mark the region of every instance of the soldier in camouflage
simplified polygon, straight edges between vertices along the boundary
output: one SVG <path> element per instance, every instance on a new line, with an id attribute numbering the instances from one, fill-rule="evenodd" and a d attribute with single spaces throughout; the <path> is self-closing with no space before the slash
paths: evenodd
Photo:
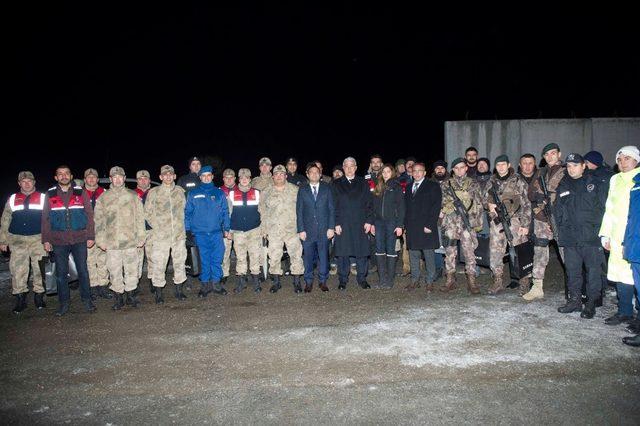
<path id="1" fill-rule="evenodd" d="M 163 165 L 160 170 L 161 185 L 151 189 L 148 193 L 144 207 L 146 219 L 152 229 L 150 236 L 146 242 L 151 242 L 152 249 L 147 253 L 152 261 L 148 263 L 152 269 L 149 273 L 155 292 L 155 304 L 164 304 L 163 289 L 166 284 L 166 269 L 167 261 L 171 256 L 173 267 L 173 280 L 175 287 L 175 297 L 179 300 L 186 300 L 183 290 L 183 286 L 186 280 L 185 264 L 187 255 L 186 248 L 186 236 L 184 222 L 184 213 L 186 201 L 185 196 L 185 191 L 174 183 L 176 177 L 174 169 L 171 165 Z"/>
<path id="2" fill-rule="evenodd" d="M 237 190 L 236 179 L 236 174 L 233 169 L 227 168 L 222 172 L 223 184 L 219 189 L 225 193 L 228 202 L 229 212 L 231 212 L 231 200 L 229 200 L 229 195 L 230 191 Z M 231 239 L 225 238 L 224 243 L 225 250 L 222 264 L 223 276 L 221 283 L 225 284 L 230 273 L 231 257 L 231 252 L 233 248 L 233 242 Z"/>
<path id="3" fill-rule="evenodd" d="M 281 265 L 281 260 L 283 253 L 283 246 L 286 245 L 291 262 L 291 273 L 293 277 L 294 292 L 298 293 L 302 292 L 300 277 L 304 272 L 302 257 L 302 245 L 297 232 L 296 204 L 297 200 L 298 187 L 286 181 L 286 168 L 282 165 L 277 165 L 274 169 L 273 184 L 263 191 L 260 198 L 259 209 L 261 220 L 261 230 L 262 236 L 267 237 L 269 242 L 268 252 L 269 260 L 269 268 L 273 282 L 270 292 L 275 293 L 281 288 L 280 277 L 283 273 Z"/>
<path id="4" fill-rule="evenodd" d="M 476 284 L 476 273 L 475 250 L 478 244 L 476 233 L 482 228 L 482 216 L 483 212 L 482 197 L 477 181 L 473 178 L 467 176 L 467 166 L 463 158 L 457 158 L 451 163 L 454 175 L 449 179 L 441 183 L 442 195 L 442 208 L 440 216 L 442 220 L 442 227 L 445 235 L 449 242 L 446 251 L 445 267 L 447 279 L 445 284 L 440 291 L 447 292 L 456 288 L 455 269 L 457 254 L 456 241 L 460 240 L 462 252 L 464 256 L 468 290 L 473 294 L 479 294 L 479 289 Z M 462 203 L 469 219 L 471 229 L 467 229 L 461 215 L 456 211 L 454 203 L 454 193 Z"/>
<path id="5" fill-rule="evenodd" d="M 273 185 L 272 172 L 271 174 L 272 164 L 271 160 L 267 157 L 264 157 L 259 160 L 259 165 L 260 175 L 252 179 L 251 183 L 251 187 L 262 191 L 269 187 Z"/>
<path id="6" fill-rule="evenodd" d="M 497 207 L 489 190 L 494 190 L 505 207 L 512 223 L 510 229 L 513 236 L 512 244 L 516 245 L 526 242 L 531 219 L 531 205 L 527 195 L 528 184 L 514 172 L 506 154 L 496 157 L 495 163 L 496 173 L 491 177 L 485 192 L 485 206 L 488 211 L 490 220 L 490 266 L 493 273 L 493 285 L 488 289 L 489 294 L 496 295 L 505 289 L 503 278 L 503 259 L 508 243 L 503 228 L 503 224 L 498 220 Z M 521 278 L 521 289 L 528 289 L 528 278 Z"/>
<path id="7" fill-rule="evenodd" d="M 547 203 L 540 183 L 540 176 L 543 175 L 550 195 L 551 209 L 555 200 L 557 186 L 565 175 L 565 166 L 561 159 L 561 152 L 559 146 L 553 142 L 543 147 L 542 154 L 546 162 L 546 166 L 539 169 L 536 173 L 528 190 L 528 196 L 532 204 L 534 225 L 534 256 L 532 277 L 533 285 L 528 293 L 522 296 L 525 300 L 530 301 L 544 298 L 543 283 L 546 267 L 549 261 L 549 244 L 554 238 L 553 225 L 545 214 L 544 207 Z M 562 259 L 563 255 L 562 248 L 558 248 Z"/>
<path id="8" fill-rule="evenodd" d="M 111 288 L 116 294 L 113 310 L 120 310 L 124 305 L 123 295 L 126 291 L 126 303 L 134 307 L 138 306 L 139 302 L 134 292 L 138 284 L 138 266 L 139 262 L 138 249 L 144 246 L 146 237 L 145 228 L 144 208 L 136 193 L 125 186 L 125 170 L 118 166 L 113 166 L 110 171 L 111 186 L 97 201 L 95 211 L 96 244 L 102 249 L 106 251 L 107 259 L 107 266 L 111 280 Z"/>

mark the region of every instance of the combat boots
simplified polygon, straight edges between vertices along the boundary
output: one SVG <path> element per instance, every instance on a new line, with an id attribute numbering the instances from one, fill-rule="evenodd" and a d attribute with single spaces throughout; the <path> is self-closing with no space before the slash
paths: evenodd
<path id="1" fill-rule="evenodd" d="M 140 303 L 135 292 L 135 289 L 134 291 L 130 291 L 126 292 L 126 304 L 132 307 L 137 307 Z"/>
<path id="2" fill-rule="evenodd" d="M 112 306 L 112 310 L 119 310 L 123 308 L 124 306 L 123 294 L 121 293 L 115 293 L 114 299 L 114 303 Z"/>
<path id="3" fill-rule="evenodd" d="M 155 303 L 158 304 L 164 304 L 163 289 L 162 287 L 157 287 L 154 289 L 155 297 Z"/>
<path id="4" fill-rule="evenodd" d="M 522 296 L 524 300 L 531 301 L 544 298 L 543 285 L 543 280 L 539 279 L 533 279 L 533 285 L 529 291 L 529 292 Z"/>
<path id="5" fill-rule="evenodd" d="M 237 275 L 236 278 L 236 286 L 234 290 L 234 293 L 238 294 L 242 292 L 244 289 L 246 285 L 246 276 L 244 275 Z"/>
<path id="6" fill-rule="evenodd" d="M 581 313 L 581 318 L 590 319 L 591 319 L 595 316 L 596 310 L 596 306 L 595 302 L 588 301 L 584 306 Z"/>
<path id="7" fill-rule="evenodd" d="M 447 273 L 447 277 L 445 285 L 440 288 L 440 291 L 444 292 L 448 292 L 453 290 L 457 288 L 456 283 L 456 275 L 455 271 L 453 272 L 449 272 Z"/>
<path id="8" fill-rule="evenodd" d="M 153 284 L 152 280 L 149 280 L 149 285 L 150 293 L 153 294 L 156 292 L 156 287 L 153 286 Z"/>
<path id="9" fill-rule="evenodd" d="M 15 307 L 13 308 L 13 312 L 17 314 L 18 314 L 26 309 L 27 305 L 26 298 L 27 293 L 25 292 L 15 295 L 14 296 L 14 297 L 16 301 Z"/>
<path id="10" fill-rule="evenodd" d="M 382 254 L 376 254 L 376 259 L 378 267 L 377 269 L 379 277 L 379 283 L 378 287 L 387 287 L 388 277 L 386 258 L 386 255 Z"/>
<path id="11" fill-rule="evenodd" d="M 488 290 L 488 294 L 492 295 L 496 295 L 503 291 L 505 288 L 503 280 L 502 274 L 495 274 L 492 285 Z"/>
<path id="12" fill-rule="evenodd" d="M 467 287 L 469 292 L 474 295 L 480 294 L 480 290 L 476 282 L 476 278 L 475 274 L 467 274 Z"/>
<path id="13" fill-rule="evenodd" d="M 275 293 L 281 288 L 280 277 L 279 275 L 272 275 L 272 279 L 273 283 L 269 291 L 272 293 Z"/>
<path id="14" fill-rule="evenodd" d="M 202 282 L 200 283 L 201 287 L 197 297 L 201 298 L 206 298 L 210 292 L 209 285 L 207 282 Z"/>
<path id="15" fill-rule="evenodd" d="M 112 299 L 113 297 L 110 291 L 107 287 L 108 286 L 98 286 L 98 296 L 104 299 Z"/>
<path id="16" fill-rule="evenodd" d="M 212 289 L 211 291 L 217 294 L 221 295 L 225 295 L 227 294 L 227 290 L 224 288 L 220 282 L 213 282 L 215 283 L 211 283 L 210 285 Z"/>
<path id="17" fill-rule="evenodd" d="M 582 303 L 580 298 L 575 298 L 575 297 L 569 299 L 566 304 L 562 306 L 557 309 L 559 313 L 566 313 L 577 312 L 582 310 Z"/>
<path id="18" fill-rule="evenodd" d="M 259 274 L 251 274 L 251 276 L 254 288 L 254 292 L 256 293 L 260 293 L 262 290 L 260 282 L 260 278 Z"/>
<path id="19" fill-rule="evenodd" d="M 99 296 L 99 291 L 97 286 L 93 287 L 90 287 L 90 296 L 93 301 L 97 300 Z"/>
<path id="20" fill-rule="evenodd" d="M 299 275 L 294 275 L 293 279 L 293 283 L 294 291 L 296 294 L 302 293 L 303 290 L 301 286 L 300 277 Z"/>
<path id="21" fill-rule="evenodd" d="M 180 284 L 176 284 L 175 287 L 175 298 L 182 301 L 187 299 L 187 297 L 184 293 L 183 291 L 184 283 Z"/>
<path id="22" fill-rule="evenodd" d="M 530 289 L 530 278 L 528 277 L 524 277 L 526 278 L 521 278 L 519 281 L 519 294 L 520 296 L 524 296 Z"/>
<path id="23" fill-rule="evenodd" d="M 34 301 L 35 307 L 39 310 L 45 308 L 46 306 L 44 299 L 44 293 L 35 293 L 34 296 Z"/>

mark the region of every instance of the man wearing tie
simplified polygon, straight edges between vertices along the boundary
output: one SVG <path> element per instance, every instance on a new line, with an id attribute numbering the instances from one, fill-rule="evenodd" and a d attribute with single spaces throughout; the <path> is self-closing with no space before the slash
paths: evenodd
<path id="1" fill-rule="evenodd" d="M 437 229 L 441 203 L 441 190 L 438 184 L 425 178 L 426 172 L 424 163 L 415 163 L 412 172 L 413 181 L 405 193 L 406 210 L 405 218 L 406 241 L 409 252 L 411 276 L 411 283 L 406 286 L 407 289 L 414 289 L 420 285 L 420 260 L 424 255 L 426 272 L 425 282 L 427 286 L 427 291 L 433 290 L 433 284 L 436 278 L 434 252 L 439 246 L 439 241 Z"/>
<path id="2" fill-rule="evenodd" d="M 314 163 L 309 163 L 306 173 L 309 183 L 301 186 L 298 195 L 296 208 L 298 233 L 303 245 L 304 276 L 305 284 L 304 293 L 311 292 L 314 278 L 314 264 L 318 264 L 318 277 L 321 291 L 329 291 L 326 284 L 329 274 L 329 242 L 334 235 L 335 219 L 335 214 L 332 191 L 329 185 L 321 180 L 321 171 Z"/>

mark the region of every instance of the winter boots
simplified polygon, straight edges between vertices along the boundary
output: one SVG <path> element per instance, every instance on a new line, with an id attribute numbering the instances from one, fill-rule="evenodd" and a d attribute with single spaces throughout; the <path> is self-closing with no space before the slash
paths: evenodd
<path id="1" fill-rule="evenodd" d="M 302 293 L 303 291 L 300 280 L 300 275 L 294 275 L 293 278 L 293 282 L 294 292 L 297 294 Z"/>
<path id="2" fill-rule="evenodd" d="M 242 292 L 246 286 L 246 275 L 237 275 L 236 278 L 236 286 L 234 290 L 234 293 L 238 294 Z"/>
<path id="3" fill-rule="evenodd" d="M 395 279 L 396 271 L 396 267 L 398 256 L 391 256 L 387 255 L 386 259 L 387 265 L 387 275 L 386 288 L 393 288 Z"/>
<path id="4" fill-rule="evenodd" d="M 184 283 L 180 284 L 176 284 L 175 287 L 175 298 L 181 301 L 183 301 L 187 299 L 187 297 L 184 293 Z"/>
<path id="5" fill-rule="evenodd" d="M 260 282 L 260 278 L 259 274 L 252 274 L 251 276 L 254 288 L 254 292 L 256 293 L 260 293 L 262 290 L 262 288 Z"/>
<path id="6" fill-rule="evenodd" d="M 16 301 L 15 307 L 13 308 L 13 312 L 17 314 L 18 314 L 26 309 L 27 305 L 27 298 L 26 300 L 27 293 L 25 292 L 15 295 L 14 296 L 14 297 Z"/>
<path id="7" fill-rule="evenodd" d="M 34 301 L 35 307 L 39 310 L 45 308 L 46 306 L 44 299 L 44 293 L 35 293 L 34 296 Z"/>
<path id="8" fill-rule="evenodd" d="M 155 295 L 155 303 L 158 304 L 164 304 L 163 289 L 162 287 L 156 287 L 152 293 L 156 294 Z"/>
<path id="9" fill-rule="evenodd" d="M 130 291 L 126 292 L 126 305 L 128 305 L 132 307 L 137 307 L 140 303 L 137 297 L 137 295 L 134 289 L 134 291 Z"/>
<path id="10" fill-rule="evenodd" d="M 114 299 L 114 303 L 112 306 L 112 310 L 119 310 L 123 308 L 124 306 L 123 294 L 121 293 L 115 293 Z"/>
<path id="11" fill-rule="evenodd" d="M 533 279 L 533 285 L 529 291 L 529 292 L 522 296 L 524 300 L 531 301 L 538 299 L 544 299 L 543 284 L 543 280 L 539 279 Z"/>
<path id="12" fill-rule="evenodd" d="M 269 291 L 272 293 L 276 293 L 281 287 L 280 279 L 280 275 L 272 275 L 272 279 L 273 283 Z"/>
<path id="13" fill-rule="evenodd" d="M 376 262 L 378 266 L 377 270 L 379 278 L 379 282 L 378 287 L 383 288 L 388 287 L 388 275 L 386 258 L 386 254 L 376 254 Z"/>

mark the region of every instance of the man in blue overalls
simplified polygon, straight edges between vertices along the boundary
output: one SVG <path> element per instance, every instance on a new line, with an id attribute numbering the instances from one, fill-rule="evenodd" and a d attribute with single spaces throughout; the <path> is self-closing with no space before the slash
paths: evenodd
<path id="1" fill-rule="evenodd" d="M 225 249 L 223 239 L 229 237 L 230 223 L 228 206 L 225 194 L 213 184 L 213 168 L 207 165 L 201 168 L 199 172 L 201 183 L 197 188 L 191 190 L 188 194 L 185 209 L 185 228 L 188 238 L 194 237 L 199 250 L 201 265 L 201 271 L 200 275 L 201 287 L 198 297 L 205 297 L 211 292 L 223 295 L 227 293 L 220 283 L 223 275 L 222 264 Z"/>

